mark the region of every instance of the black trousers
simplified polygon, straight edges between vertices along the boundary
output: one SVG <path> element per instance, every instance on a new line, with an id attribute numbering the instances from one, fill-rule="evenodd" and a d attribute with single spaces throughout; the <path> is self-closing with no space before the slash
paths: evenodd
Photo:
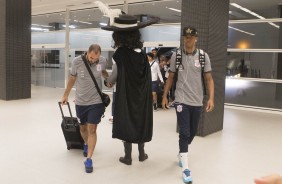
<path id="1" fill-rule="evenodd" d="M 175 108 L 177 116 L 177 120 L 179 127 L 179 147 L 180 151 L 178 152 L 183 153 L 188 152 L 188 145 L 191 144 L 197 132 L 198 126 L 199 121 L 202 110 L 202 106 L 192 106 L 180 103 L 175 103 Z"/>

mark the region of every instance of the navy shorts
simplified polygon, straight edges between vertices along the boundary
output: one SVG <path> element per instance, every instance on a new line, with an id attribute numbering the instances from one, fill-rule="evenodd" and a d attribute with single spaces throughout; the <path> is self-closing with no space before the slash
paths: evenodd
<path id="1" fill-rule="evenodd" d="M 152 92 L 157 92 L 158 90 L 158 86 L 159 82 L 157 81 L 152 81 Z"/>
<path id="2" fill-rule="evenodd" d="M 103 115 L 105 111 L 105 106 L 101 103 L 102 104 L 86 105 L 84 106 L 80 105 L 76 105 L 76 113 L 78 120 L 79 121 L 81 125 L 85 125 L 86 123 L 93 124 L 98 124 L 101 122 L 101 118 Z"/>

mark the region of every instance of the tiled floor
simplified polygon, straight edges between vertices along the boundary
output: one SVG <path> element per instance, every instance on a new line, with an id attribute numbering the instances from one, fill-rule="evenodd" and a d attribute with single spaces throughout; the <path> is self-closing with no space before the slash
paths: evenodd
<path id="1" fill-rule="evenodd" d="M 98 141 L 94 156 L 94 172 L 90 174 L 85 174 L 83 163 L 84 159 L 80 150 L 67 150 L 60 126 L 61 117 L 57 102 L 59 101 L 63 93 L 63 89 L 32 87 L 32 99 L 12 101 L 0 101 L 0 184 L 87 184 L 91 183 L 100 184 L 178 184 L 182 184 L 180 169 L 177 165 L 178 137 L 175 131 L 175 114 L 174 110 L 154 112 L 154 133 L 153 140 L 145 146 L 150 159 L 143 163 L 138 162 L 137 146 L 133 145 L 133 166 L 127 166 L 119 163 L 118 158 L 123 155 L 123 147 L 121 141 L 111 138 L 111 125 L 108 120 L 110 116 L 110 108 L 107 109 L 106 116 L 98 128 Z M 194 179 L 194 184 L 253 184 L 253 178 L 275 172 L 282 172 L 282 115 L 229 109 L 225 108 L 224 130 L 205 137 L 196 137 L 190 149 L 189 158 L 190 166 Z M 74 100 L 71 94 L 70 101 Z M 74 103 L 71 107 L 74 111 Z"/>

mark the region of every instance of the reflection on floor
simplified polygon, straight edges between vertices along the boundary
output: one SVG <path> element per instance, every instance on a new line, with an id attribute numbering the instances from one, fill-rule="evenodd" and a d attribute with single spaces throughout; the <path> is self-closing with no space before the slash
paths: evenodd
<path id="1" fill-rule="evenodd" d="M 32 87 L 32 99 L 12 101 L 0 101 L 0 121 L 1 125 L 0 132 L 0 184 L 7 184 L 87 184 L 91 183 L 102 184 L 112 183 L 117 184 L 173 184 L 182 183 L 180 169 L 177 165 L 178 137 L 175 131 L 175 113 L 173 109 L 166 111 L 160 110 L 154 113 L 154 136 L 152 141 L 145 146 L 149 159 L 143 163 L 138 162 L 137 146 L 133 145 L 133 166 L 122 165 L 118 160 L 123 154 L 122 142 L 111 138 L 111 125 L 108 120 L 111 108 L 108 108 L 106 114 L 98 128 L 98 141 L 94 155 L 94 171 L 91 175 L 84 172 L 83 157 L 82 152 L 78 150 L 67 150 L 60 127 L 61 117 L 57 102 L 59 101 L 63 93 L 63 89 Z M 253 178 L 275 172 L 282 172 L 282 119 L 281 115 L 229 109 L 225 109 L 224 130 L 205 137 L 196 137 L 190 148 L 189 163 L 195 184 L 253 184 Z M 71 102 L 74 98 L 73 92 L 69 98 Z M 74 104 L 71 103 L 74 115 Z"/>

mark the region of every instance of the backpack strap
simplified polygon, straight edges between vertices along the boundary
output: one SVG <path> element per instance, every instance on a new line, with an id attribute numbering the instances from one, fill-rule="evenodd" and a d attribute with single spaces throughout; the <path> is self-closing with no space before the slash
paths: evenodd
<path id="1" fill-rule="evenodd" d="M 152 67 L 155 62 L 155 59 L 152 63 L 151 65 L 150 63 L 150 67 Z"/>
<path id="2" fill-rule="evenodd" d="M 201 49 L 199 49 L 199 60 L 201 67 L 201 74 L 203 86 L 203 92 L 205 96 L 206 94 L 206 88 L 204 76 L 205 59 L 205 52 Z"/>
<path id="3" fill-rule="evenodd" d="M 176 51 L 176 73 L 178 73 L 179 69 L 182 70 L 183 69 L 182 60 L 182 50 L 179 48 L 177 48 Z"/>
<path id="4" fill-rule="evenodd" d="M 174 78 L 174 82 L 176 83 L 178 79 L 178 73 L 179 69 L 181 71 L 183 70 L 182 59 L 182 50 L 181 48 L 177 48 L 176 51 L 176 56 L 175 60 L 176 64 L 176 74 Z"/>

